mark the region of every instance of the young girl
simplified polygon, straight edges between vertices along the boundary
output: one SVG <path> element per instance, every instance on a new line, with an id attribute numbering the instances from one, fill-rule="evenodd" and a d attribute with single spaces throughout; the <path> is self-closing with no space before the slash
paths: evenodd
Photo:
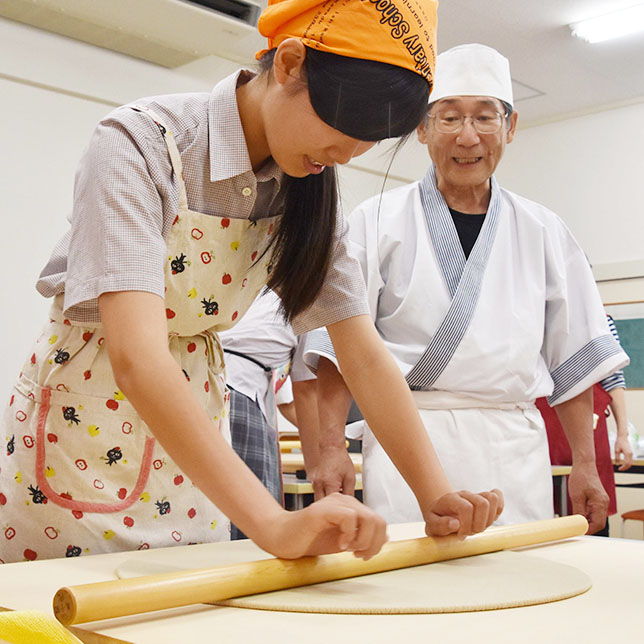
<path id="1" fill-rule="evenodd" d="M 49 322 L 30 353 L 9 400 L 2 427 L 5 446 L 0 457 L 0 560 L 7 562 L 228 539 L 228 517 L 263 548 L 282 558 L 348 549 L 365 558 L 376 554 L 386 539 L 384 521 L 350 497 L 336 494 L 297 513 L 284 512 L 229 447 L 223 354 L 216 332 L 233 326 L 267 282 L 281 297 L 285 312 L 297 333 L 327 324 L 348 383 L 369 422 L 417 495 L 430 531 L 463 535 L 486 528 L 502 506 L 497 493 L 453 493 L 444 477 L 403 380 L 370 322 L 359 269 L 347 252 L 343 228 L 336 225 L 336 186 L 333 166 L 368 150 L 376 140 L 405 135 L 415 128 L 425 111 L 430 86 L 436 6 L 434 0 L 407 0 L 403 2 L 275 0 L 262 15 L 259 30 L 270 39 L 259 76 L 244 69 L 219 83 L 210 95 L 190 94 L 149 98 L 113 111 L 99 124 L 81 162 L 76 179 L 71 229 L 56 247 L 37 284 L 41 294 L 54 298 Z M 388 419 L 394 417 L 401 431 L 391 433 Z"/>

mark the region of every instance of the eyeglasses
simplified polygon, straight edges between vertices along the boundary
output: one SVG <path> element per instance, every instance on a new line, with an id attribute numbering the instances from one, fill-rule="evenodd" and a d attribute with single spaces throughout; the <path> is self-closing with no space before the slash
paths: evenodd
<path id="1" fill-rule="evenodd" d="M 480 134 L 494 134 L 500 131 L 504 120 L 507 116 L 507 113 L 503 114 L 495 111 L 487 111 L 471 116 L 466 116 L 454 111 L 444 111 L 433 115 L 429 115 L 428 118 L 433 119 L 435 129 L 440 133 L 451 134 L 459 133 L 462 129 L 467 119 L 470 119 L 476 131 Z"/>

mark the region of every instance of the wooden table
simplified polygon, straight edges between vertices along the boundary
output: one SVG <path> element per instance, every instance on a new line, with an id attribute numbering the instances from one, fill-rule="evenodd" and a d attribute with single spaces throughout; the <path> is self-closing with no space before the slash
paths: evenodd
<path id="1" fill-rule="evenodd" d="M 294 451 L 301 452 L 302 446 L 300 439 L 280 439 L 279 444 L 281 453 L 288 453 Z M 346 441 L 345 445 L 348 449 L 349 445 L 349 441 Z"/>
<path id="2" fill-rule="evenodd" d="M 640 458 L 634 458 L 632 466 L 626 471 L 619 473 L 632 474 L 644 474 L 644 458 L 638 457 Z M 621 462 L 613 460 L 614 471 L 618 473 Z"/>
<path id="3" fill-rule="evenodd" d="M 582 537 L 563 542 L 524 549 L 528 554 L 575 566 L 588 574 L 594 583 L 591 590 L 577 597 L 549 604 L 493 611 L 427 615 L 339 615 L 284 613 L 202 605 L 87 625 L 87 629 L 137 644 L 167 644 L 215 642 L 254 644 L 283 644 L 287 633 L 294 633 L 308 644 L 345 643 L 359 641 L 375 644 L 391 644 L 402 640 L 413 643 L 430 641 L 445 644 L 478 642 L 500 644 L 540 644 L 544 642 L 603 643 L 618 640 L 626 642 L 642 641 L 642 580 L 644 576 L 644 543 L 638 541 L 590 537 Z M 60 586 L 113 579 L 115 567 L 129 558 L 143 560 L 151 551 L 135 552 L 0 565 L 0 605 L 15 609 L 37 609 L 50 613 L 52 596 Z M 167 548 L 167 562 L 172 563 L 173 554 L 185 547 L 203 553 L 204 566 L 261 558 L 265 555 L 250 542 L 238 542 Z M 422 524 L 406 524 L 391 527 L 392 536 L 399 538 L 422 536 Z"/>
<path id="4" fill-rule="evenodd" d="M 305 507 L 314 501 L 314 492 L 312 483 L 306 479 L 299 479 L 293 474 L 283 474 L 283 489 L 285 500 L 285 507 L 289 510 L 299 510 Z M 360 473 L 356 473 L 355 487 L 355 497 L 362 501 L 362 477 Z"/>
<path id="5" fill-rule="evenodd" d="M 294 450 L 301 451 L 301 440 L 286 439 L 282 440 L 282 438 L 279 442 L 280 451 L 283 453 L 288 453 Z"/>
<path id="6" fill-rule="evenodd" d="M 553 465 L 551 466 L 554 490 L 559 500 L 559 507 L 561 512 L 561 516 L 568 516 L 567 478 L 572 470 L 572 466 L 566 465 Z"/>
<path id="7" fill-rule="evenodd" d="M 294 473 L 305 470 L 304 459 L 302 453 L 281 453 L 282 473 Z M 362 454 L 349 452 L 349 455 L 355 466 L 356 472 L 362 472 Z"/>
<path id="8" fill-rule="evenodd" d="M 554 465 L 552 468 L 552 474 L 555 491 L 560 500 L 563 515 L 567 515 L 567 477 L 571 471 L 571 466 L 563 465 Z M 281 453 L 282 471 L 285 475 L 294 475 L 298 472 L 306 472 L 302 453 Z M 284 494 L 303 495 L 309 493 L 307 485 L 311 487 L 310 492 L 312 495 L 312 486 L 306 479 L 302 479 L 298 482 L 289 477 L 284 479 Z M 356 469 L 356 473 L 362 473 L 362 455 L 358 453 L 349 453 Z M 301 509 L 304 505 L 305 498 L 300 498 L 290 509 Z M 360 477 L 360 487 L 355 489 L 362 490 L 362 482 Z M 288 489 L 286 485 L 291 485 Z"/>

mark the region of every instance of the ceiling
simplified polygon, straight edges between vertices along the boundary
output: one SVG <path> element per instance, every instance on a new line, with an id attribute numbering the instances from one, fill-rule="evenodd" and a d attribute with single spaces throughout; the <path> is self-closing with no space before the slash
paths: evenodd
<path id="1" fill-rule="evenodd" d="M 478 42 L 494 47 L 509 59 L 514 83 L 516 106 L 523 126 L 540 123 L 644 100 L 644 33 L 592 45 L 572 36 L 568 25 L 577 21 L 640 3 L 642 0 L 442 0 L 439 5 L 438 52 L 459 44 Z"/>
<path id="2" fill-rule="evenodd" d="M 439 5 L 438 52 L 459 44 L 479 42 L 496 48 L 510 60 L 520 127 L 533 125 L 636 102 L 644 102 L 644 34 L 592 45 L 572 36 L 568 24 L 638 3 L 644 0 L 441 0 Z M 263 41 L 252 27 L 179 0 L 9 0 L 0 0 L 0 15 L 169 67 L 175 67 L 211 55 L 225 56 L 238 61 L 250 60 Z M 267 0 L 248 0 L 264 7 Z M 216 29 L 219 37 L 211 37 Z"/>

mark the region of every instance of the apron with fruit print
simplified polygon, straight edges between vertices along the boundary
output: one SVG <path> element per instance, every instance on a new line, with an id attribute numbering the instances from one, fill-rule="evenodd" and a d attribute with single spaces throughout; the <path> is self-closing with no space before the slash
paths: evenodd
<path id="1" fill-rule="evenodd" d="M 99 324 L 79 323 L 63 317 L 63 294 L 53 301 L 50 319 L 27 360 L 11 394 L 0 431 L 0 562 L 9 562 L 227 540 L 229 536 L 229 520 L 184 476 L 116 386 Z M 228 395 L 225 385 L 223 353 L 216 332 L 234 326 L 266 283 L 270 268 L 270 252 L 265 253 L 278 218 L 274 217 L 253 221 L 207 215 L 189 210 L 179 153 L 171 133 L 149 108 L 134 107 L 154 120 L 164 137 L 180 189 L 178 212 L 166 242 L 168 254 L 165 271 L 165 301 L 170 349 L 203 407 L 212 419 L 212 429 L 230 438 L 227 415 Z"/>

